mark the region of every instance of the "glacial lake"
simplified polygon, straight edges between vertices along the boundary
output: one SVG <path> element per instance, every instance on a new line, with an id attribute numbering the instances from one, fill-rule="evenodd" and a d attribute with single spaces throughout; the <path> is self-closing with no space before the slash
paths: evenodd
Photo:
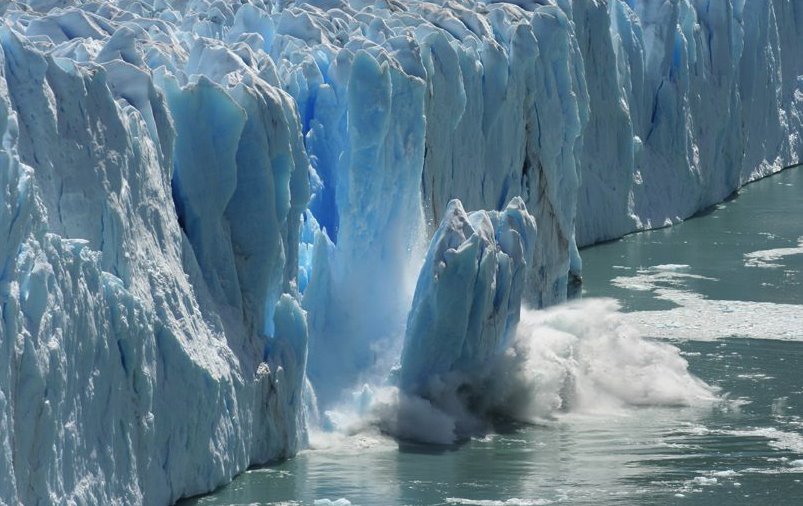
<path id="1" fill-rule="evenodd" d="M 341 498 L 362 505 L 462 504 L 466 505 L 627 504 L 803 504 L 803 174 L 803 168 L 795 168 L 747 186 L 733 199 L 674 227 L 630 235 L 622 239 L 583 250 L 585 298 L 612 297 L 620 301 L 626 320 L 644 336 L 677 345 L 693 373 L 717 389 L 723 401 L 704 407 L 641 407 L 587 415 L 562 415 L 543 425 L 517 427 L 451 448 L 401 443 L 380 436 L 358 435 L 305 452 L 279 465 L 250 470 L 213 494 L 183 502 L 188 505 L 271 504 L 329 504 Z"/>

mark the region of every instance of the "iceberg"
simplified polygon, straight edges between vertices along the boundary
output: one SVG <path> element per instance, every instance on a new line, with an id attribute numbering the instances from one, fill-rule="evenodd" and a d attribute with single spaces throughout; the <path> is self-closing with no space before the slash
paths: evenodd
<path id="1" fill-rule="evenodd" d="M 0 6 L 0 503 L 68 502 L 165 504 L 221 486 L 250 465 L 289 457 L 306 444 L 308 427 L 356 386 L 398 368 L 401 391 L 423 396 L 433 378 L 501 361 L 499 353 L 516 335 L 522 301 L 535 310 L 565 302 L 583 274 L 578 247 L 683 220 L 751 181 L 801 161 L 803 146 L 803 11 L 796 0 L 510 0 L 244 0 L 232 3 L 219 0 L 10 0 Z"/>

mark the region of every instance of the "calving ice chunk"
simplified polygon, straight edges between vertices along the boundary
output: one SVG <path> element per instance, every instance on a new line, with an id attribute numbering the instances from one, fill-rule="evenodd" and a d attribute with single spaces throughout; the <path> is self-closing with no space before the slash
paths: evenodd
<path id="1" fill-rule="evenodd" d="M 524 422 L 539 422 L 560 412 L 607 410 L 629 405 L 697 405 L 715 400 L 713 390 L 688 372 L 686 362 L 674 346 L 646 341 L 627 325 L 614 300 L 590 300 L 539 311 L 522 308 L 524 286 L 527 282 L 527 264 L 533 260 L 537 235 L 535 221 L 519 198 L 514 198 L 502 212 L 477 211 L 467 215 L 458 199 L 451 202 L 431 242 L 418 281 L 408 321 L 400 365 L 395 382 L 399 392 L 379 391 L 366 415 L 381 429 L 404 438 L 447 444 L 488 429 L 491 418 L 500 416 Z"/>
<path id="2" fill-rule="evenodd" d="M 515 197 L 502 212 L 477 211 L 467 215 L 458 199 L 450 202 L 440 226 L 435 232 L 419 277 L 408 321 L 401 361 L 400 386 L 405 392 L 426 395 L 431 392 L 434 382 L 445 381 L 450 374 L 470 374 L 472 370 L 482 368 L 507 345 L 518 321 L 524 287 L 527 281 L 526 265 L 533 260 L 536 238 L 536 224 L 519 197 Z"/>
<path id="3" fill-rule="evenodd" d="M 800 160 L 803 15 L 795 0 L 657 0 L 422 1 L 418 0 L 162 1 L 14 0 L 0 3 L 0 491 L 0 502 L 164 503 L 213 489 L 250 465 L 289 456 L 302 446 L 317 407 L 332 407 L 352 386 L 385 377 L 401 356 L 400 396 L 431 406 L 433 378 L 492 368 L 516 346 L 521 300 L 539 309 L 562 302 L 582 270 L 577 246 L 688 217 L 745 183 Z"/>

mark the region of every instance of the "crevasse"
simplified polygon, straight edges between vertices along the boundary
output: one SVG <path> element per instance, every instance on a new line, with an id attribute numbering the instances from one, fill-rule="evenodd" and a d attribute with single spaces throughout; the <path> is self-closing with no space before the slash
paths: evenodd
<path id="1" fill-rule="evenodd" d="M 305 444 L 307 422 L 349 388 L 402 362 L 399 379 L 408 391 L 419 391 L 429 375 L 457 372 L 488 357 L 517 320 L 520 299 L 537 309 L 563 301 L 582 272 L 577 247 L 678 221 L 724 198 L 742 184 L 800 161 L 803 105 L 803 7 L 795 0 L 552 0 L 486 1 L 311 0 L 307 1 L 13 0 L 0 7 L 0 502 L 163 503 L 213 489 L 250 465 L 289 456 Z M 432 272 L 449 274 L 475 272 L 460 318 L 450 312 L 450 283 L 433 282 Z M 465 227 L 445 229 L 454 217 Z"/>

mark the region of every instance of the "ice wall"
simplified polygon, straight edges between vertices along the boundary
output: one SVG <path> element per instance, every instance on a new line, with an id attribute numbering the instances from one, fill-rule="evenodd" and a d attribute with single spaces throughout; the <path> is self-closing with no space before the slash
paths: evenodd
<path id="1" fill-rule="evenodd" d="M 308 200 L 308 167 L 294 101 L 228 50 L 189 35 L 184 41 L 164 22 L 130 14 L 106 4 L 88 4 L 43 16 L 18 10 L 6 13 L 0 31 L 0 131 L 3 137 L 0 158 L 0 441 L 0 503 L 163 504 L 222 485 L 250 464 L 289 456 L 304 442 L 303 398 L 308 327 L 295 290 L 299 221 Z M 228 62 L 225 81 L 215 71 Z M 147 63 L 160 63 L 153 73 Z"/>
<path id="2" fill-rule="evenodd" d="M 583 136 L 582 174 L 577 213 L 577 242 L 582 245 L 620 236 L 634 230 L 672 224 L 720 201 L 745 183 L 799 162 L 802 154 L 800 85 L 803 6 L 794 1 L 629 1 L 617 0 L 609 2 L 573 2 L 573 15 L 579 45 L 583 53 L 590 100 L 590 120 Z"/>
<path id="3" fill-rule="evenodd" d="M 359 174 L 366 188 L 377 188 L 372 181 L 392 172 L 399 187 L 412 188 L 420 170 L 421 203 L 429 236 L 451 199 L 459 197 L 467 209 L 500 209 L 513 195 L 522 197 L 538 222 L 540 233 L 525 299 L 538 308 L 564 300 L 581 268 L 576 246 L 616 237 L 632 231 L 676 222 L 722 199 L 744 183 L 798 161 L 801 153 L 798 85 L 800 32 L 792 20 L 801 15 L 794 2 L 640 2 L 579 0 L 572 2 L 452 2 L 441 7 L 437 2 L 296 2 L 278 10 L 272 53 L 288 89 L 300 105 L 312 163 L 318 176 L 310 209 L 332 244 L 320 248 L 318 274 L 310 262 L 304 270 L 317 277 L 304 301 L 315 321 L 311 325 L 311 376 L 324 389 L 336 393 L 381 361 L 378 351 L 398 330 L 410 298 L 409 261 L 388 258 L 386 245 L 401 240 L 405 249 L 421 226 L 416 211 L 406 212 L 396 233 L 370 200 L 354 201 L 353 177 Z M 363 50 L 395 76 L 390 92 L 376 97 L 386 84 L 363 84 L 386 78 L 360 74 L 361 87 L 371 87 L 370 100 L 389 110 L 399 89 L 422 80 L 425 130 L 407 138 L 408 153 L 373 160 L 371 173 L 359 172 L 351 157 L 355 145 L 351 112 L 369 102 L 348 92 L 355 75 L 350 62 Z M 400 128 L 420 121 L 421 91 L 403 95 L 415 114 L 393 116 Z M 405 191 L 382 193 L 383 208 L 414 209 Z M 365 118 L 376 137 L 386 128 L 375 118 Z M 342 231 L 356 226 L 367 232 L 358 238 Z M 389 294 L 385 286 L 401 287 Z"/>
<path id="4" fill-rule="evenodd" d="M 432 257 L 419 269 L 431 235 L 430 252 L 442 245 L 437 223 L 459 211 L 448 203 L 459 198 L 497 268 L 495 281 L 506 280 L 503 257 L 516 258 L 485 222 L 526 207 L 539 232 L 517 265 L 522 299 L 537 309 L 563 301 L 582 271 L 577 246 L 676 221 L 720 200 L 742 184 L 800 160 L 803 9 L 796 0 L 529 0 L 513 1 L 283 0 L 135 0 L 26 0 L 0 3 L 0 135 L 0 362 L 0 502 L 68 501 L 165 503 L 222 484 L 249 464 L 289 455 L 303 443 L 308 374 L 324 407 L 367 378 L 384 376 L 399 358 L 405 332 L 447 356 L 463 356 L 420 322 L 448 322 L 432 301 L 449 298 L 449 291 L 427 282 Z M 488 282 L 471 288 L 475 300 L 495 300 L 500 285 Z M 502 329 L 515 324 L 516 303 L 492 318 Z M 472 327 L 489 306 L 471 304 L 460 321 Z M 420 353 L 401 360 L 427 377 Z M 460 369 L 461 360 L 449 360 L 440 372 Z"/>
<path id="5" fill-rule="evenodd" d="M 500 209 L 512 198 L 519 195 L 537 218 L 540 234 L 530 266 L 533 281 L 525 287 L 527 299 L 537 308 L 565 300 L 573 251 L 580 137 L 588 112 L 582 62 L 569 17 L 555 5 L 540 6 L 535 13 L 509 4 L 450 4 L 447 8 L 426 2 L 394 3 L 298 2 L 278 11 L 270 50 L 281 78 L 298 103 L 314 173 L 306 244 L 310 260 L 302 269 L 311 276 L 304 294 L 304 306 L 310 314 L 310 374 L 323 404 L 337 399 L 338 394 L 374 373 L 387 371 L 387 354 L 397 358 L 417 272 L 416 252 L 441 219 L 451 198 L 460 198 L 468 209 Z"/>

